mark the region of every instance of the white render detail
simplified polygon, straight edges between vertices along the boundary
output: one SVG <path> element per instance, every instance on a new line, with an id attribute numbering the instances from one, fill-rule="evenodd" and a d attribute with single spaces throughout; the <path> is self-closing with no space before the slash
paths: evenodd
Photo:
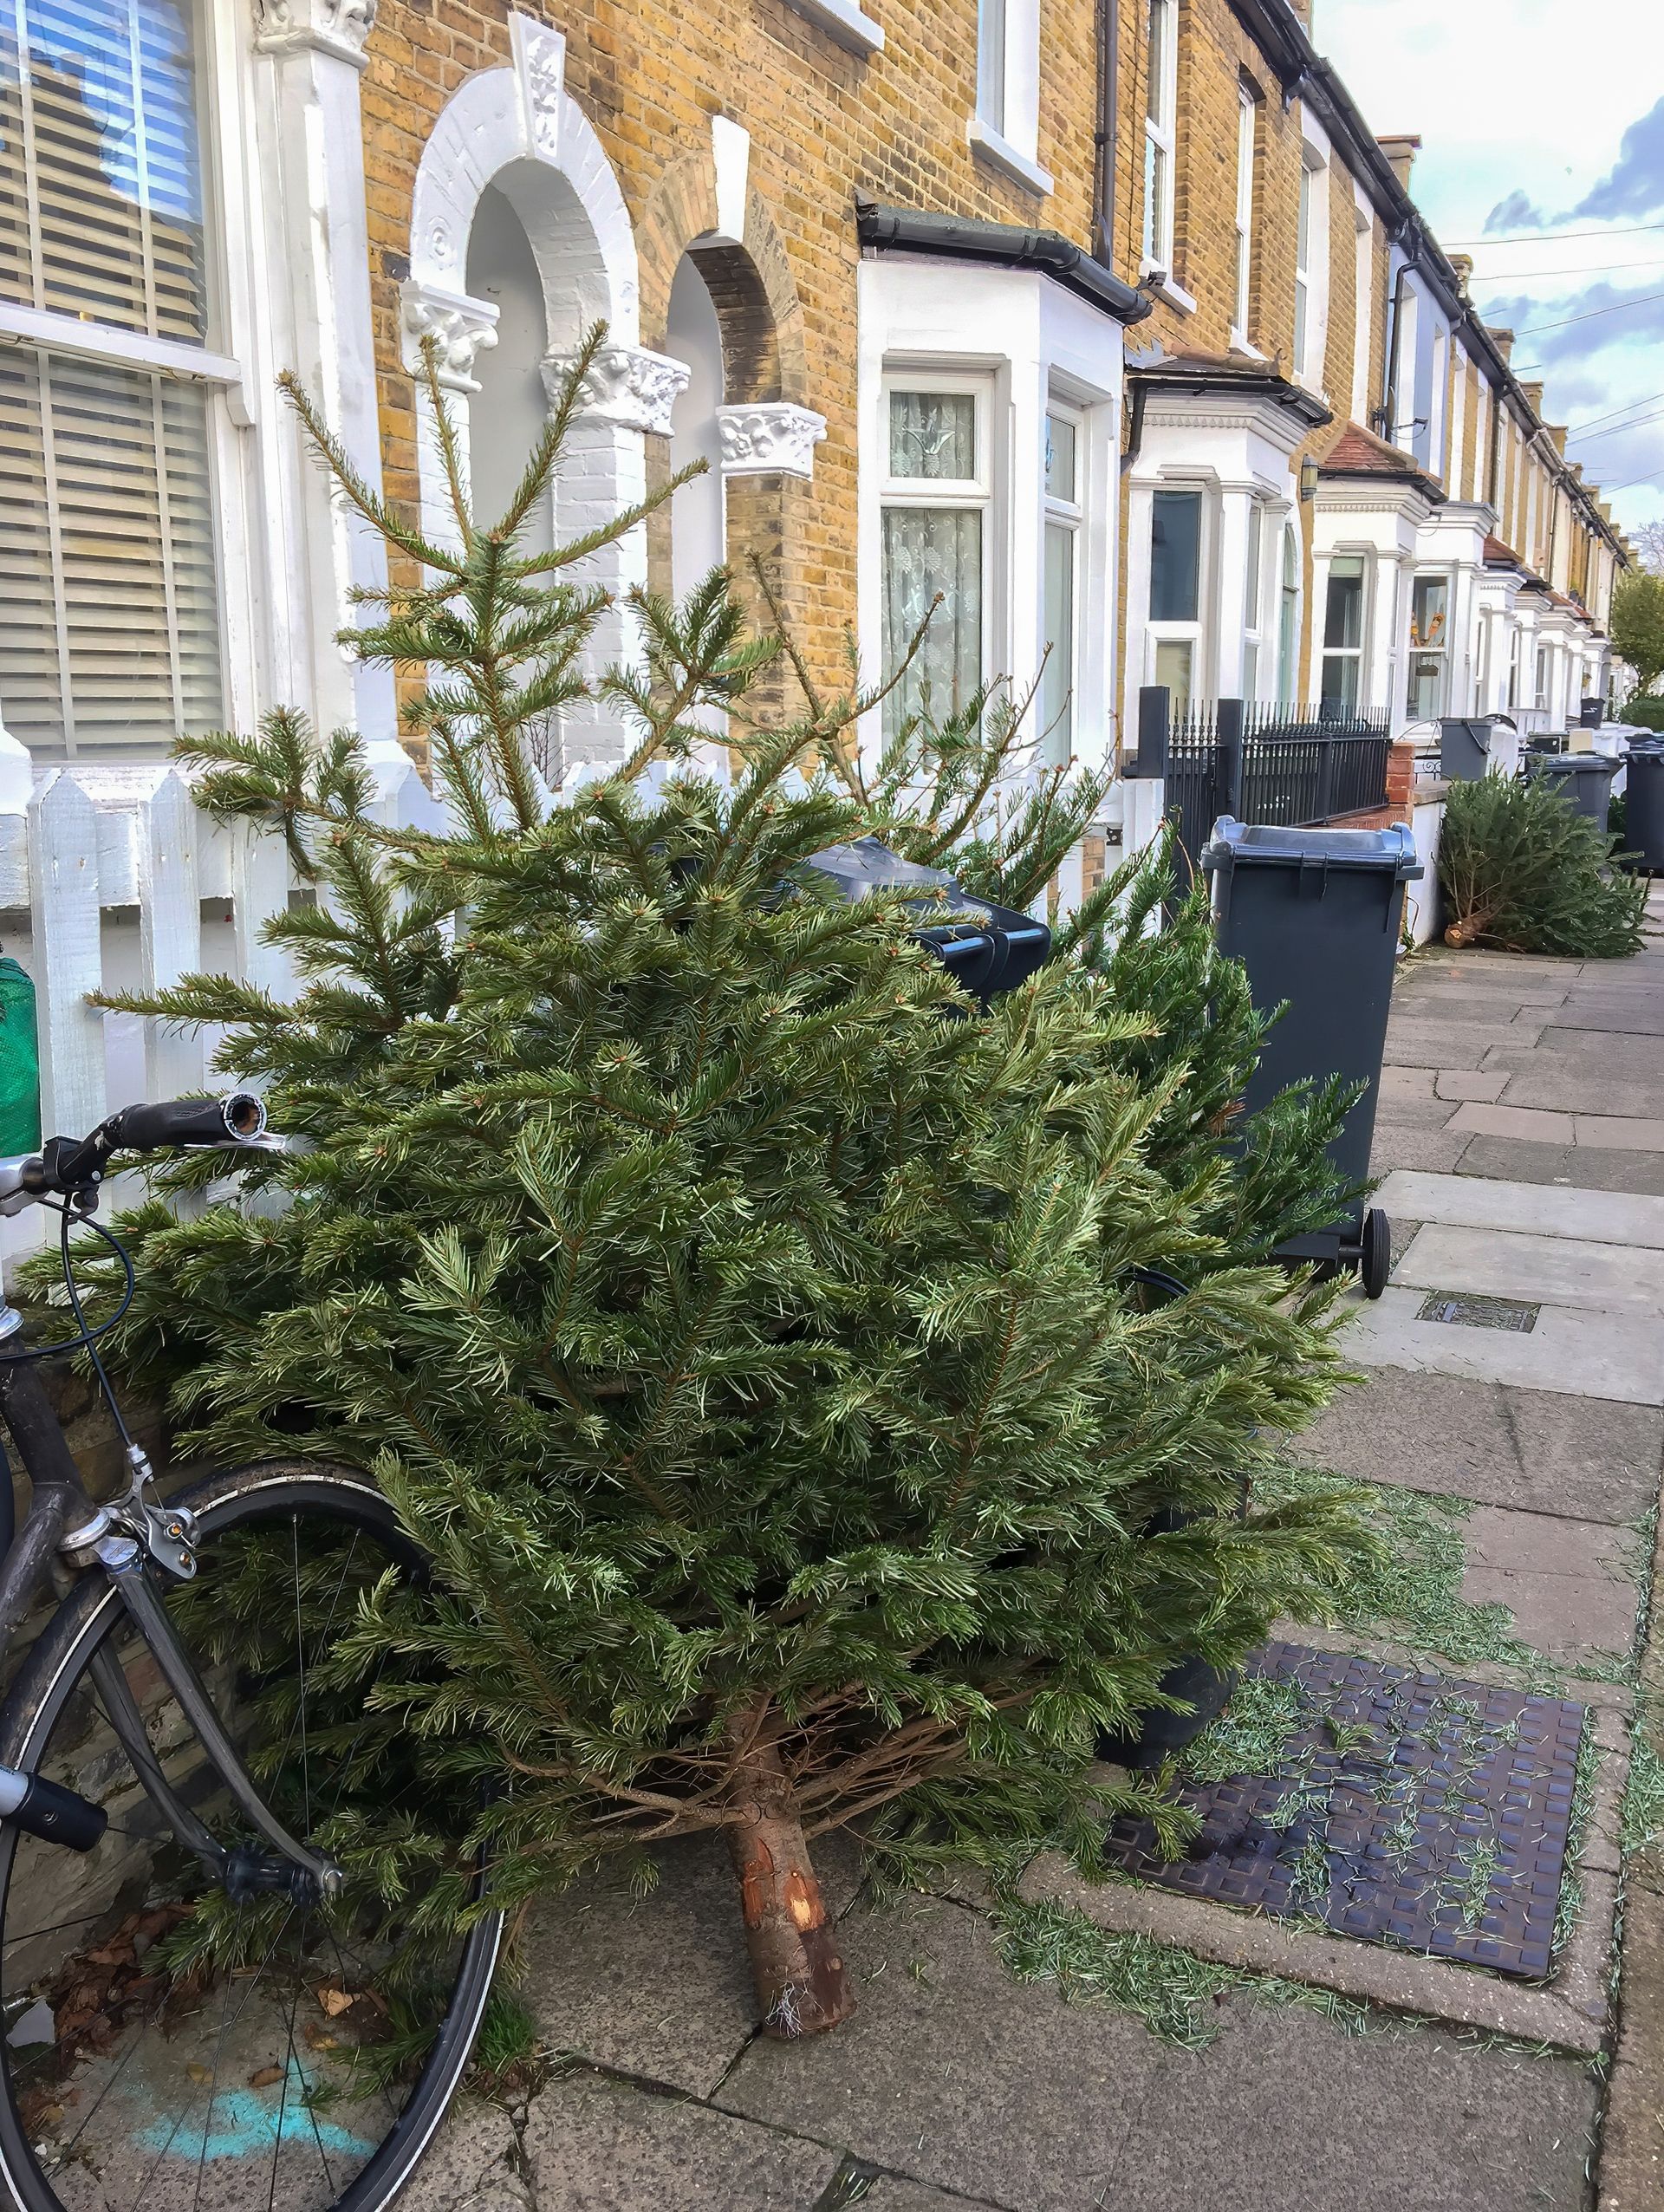
<path id="1" fill-rule="evenodd" d="M 433 340 L 438 381 L 444 388 L 468 394 L 480 389 L 472 372 L 478 351 L 497 345 L 499 309 L 495 304 L 413 281 L 402 285 L 400 295 L 403 365 L 414 374 L 420 371 L 422 341 Z"/>
<path id="2" fill-rule="evenodd" d="M 256 205 L 264 223 L 253 252 L 270 276 L 259 305 L 270 359 L 296 372 L 354 467 L 371 486 L 380 488 L 380 464 L 360 87 L 364 42 L 375 18 L 374 0 L 257 0 L 254 90 Z M 392 670 L 360 663 L 337 636 L 362 621 L 354 590 L 386 588 L 386 550 L 378 533 L 329 488 L 289 408 L 272 409 L 265 432 L 272 530 L 263 612 L 271 697 L 306 705 L 319 728 L 354 727 L 375 752 L 399 749 Z"/>
<path id="3" fill-rule="evenodd" d="M 512 49 L 528 137 L 536 158 L 553 163 L 558 161 L 564 88 L 565 38 L 558 30 L 520 12 L 510 16 Z"/>
<path id="4" fill-rule="evenodd" d="M 711 120 L 712 162 L 716 182 L 718 222 L 708 239 L 738 245 L 744 243 L 749 189 L 750 132 L 727 115 L 713 114 Z"/>
<path id="5" fill-rule="evenodd" d="M 689 367 L 679 360 L 638 347 L 606 345 L 598 352 L 584 379 L 579 412 L 583 420 L 640 433 L 669 436 L 673 404 L 689 381 Z M 552 404 L 558 399 L 578 358 L 575 352 L 550 352 L 543 364 L 544 384 Z"/>
<path id="6" fill-rule="evenodd" d="M 811 410 L 790 402 L 763 402 L 718 407 L 717 415 L 722 449 L 723 477 L 768 474 L 786 474 L 812 479 L 814 447 L 827 437 L 827 419 Z"/>
<path id="7" fill-rule="evenodd" d="M 253 0 L 256 48 L 263 53 L 287 54 L 312 49 L 345 62 L 360 71 L 368 67 L 364 49 L 376 18 L 378 0 Z"/>

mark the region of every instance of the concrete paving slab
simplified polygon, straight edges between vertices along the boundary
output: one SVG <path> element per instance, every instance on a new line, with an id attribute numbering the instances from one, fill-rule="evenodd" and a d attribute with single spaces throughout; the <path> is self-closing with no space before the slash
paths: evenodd
<path id="1" fill-rule="evenodd" d="M 1664 1249 L 1664 1199 L 1581 1188 L 1546 1188 L 1534 1184 L 1400 1170 L 1390 1176 L 1377 1195 L 1376 1204 L 1418 1220 L 1572 1238 L 1594 1242 Z"/>
<path id="2" fill-rule="evenodd" d="M 471 2096 L 464 2096 L 452 2107 L 437 2137 L 398 2200 L 400 2212 L 523 2212 L 530 2202 L 517 2172 L 517 2137 L 509 2114 L 497 2105 Z"/>
<path id="3" fill-rule="evenodd" d="M 1489 1071 L 1479 1070 L 1447 1070 L 1440 1071 L 1434 1077 L 1435 1095 L 1439 1099 L 1457 1102 L 1473 1101 L 1495 1103 L 1512 1078 L 1508 1070 Z"/>
<path id="4" fill-rule="evenodd" d="M 1492 1049 L 1523 1049 L 1536 1043 L 1536 1025 L 1523 1029 L 1515 1025 L 1479 1023 L 1467 1018 L 1424 1017 L 1417 1013 L 1389 1020 L 1383 1057 L 1388 1064 L 1437 1069 L 1479 1067 L 1485 1053 Z"/>
<path id="5" fill-rule="evenodd" d="M 1598 1114 L 1638 1118 L 1656 1116 L 1664 1100 L 1664 1077 L 1656 1083 L 1642 1078 L 1622 1078 L 1612 1076 L 1597 1064 L 1573 1065 L 1555 1058 L 1538 1061 L 1534 1054 L 1531 1064 L 1517 1070 L 1482 1073 L 1480 1080 L 1506 1080 L 1504 1103 L 1512 1106 L 1545 1108 L 1577 1114 Z"/>
<path id="6" fill-rule="evenodd" d="M 945 1901 L 918 1899 L 871 1916 L 857 1909 L 841 1929 L 844 1958 L 855 1979 L 860 2010 L 832 2035 L 796 2045 L 754 2042 L 719 2095 L 724 2108 L 843 2147 L 858 2157 L 929 2183 L 1030 2212 L 1078 2212 L 1122 2201 L 1117 2179 L 1121 2153 L 1150 2086 L 1163 2073 L 1166 2053 L 1139 2020 L 1108 2008 L 1064 2007 L 1052 1988 L 1016 1982 L 1001 1964 L 984 1916 Z"/>
<path id="7" fill-rule="evenodd" d="M 1580 1149 L 1586 1147 L 1624 1149 L 1628 1151 L 1664 1151 L 1664 1119 L 1579 1113 L 1574 1116 L 1576 1142 Z"/>
<path id="8" fill-rule="evenodd" d="M 1489 1009 L 1493 1016 L 1500 1010 L 1531 1006 L 1551 1010 L 1562 1005 L 1577 979 L 1570 975 L 1533 981 L 1508 974 L 1484 978 L 1430 970 L 1405 975 L 1393 993 L 1394 1005 L 1418 1010 L 1424 1006 Z"/>
<path id="9" fill-rule="evenodd" d="M 726 1850 L 719 1840 L 697 1838 L 660 1848 L 659 1886 L 646 1897 L 635 1897 L 617 1877 L 597 1877 L 537 1904 L 525 1939 L 525 1994 L 547 2046 L 636 2077 L 703 2096 L 712 2090 L 757 2026 L 756 2004 L 739 1916 L 738 1891 Z M 816 1863 L 832 1911 L 847 1906 L 858 1877 L 855 1853 L 846 1838 L 829 1837 L 816 1849 Z"/>
<path id="10" fill-rule="evenodd" d="M 1471 1102 L 1459 1106 L 1450 1125 L 1452 1131 L 1546 1142 L 1576 1143 L 1576 1134 L 1573 1116 L 1545 1110 Z"/>
<path id="11" fill-rule="evenodd" d="M 1463 1291 L 1485 1296 L 1617 1312 L 1664 1316 L 1664 1251 L 1431 1222 L 1424 1226 L 1395 1269 L 1394 1280 L 1427 1290 Z"/>
<path id="12" fill-rule="evenodd" d="M 1657 1495 L 1664 1441 L 1664 1414 L 1657 1409 L 1435 1374 L 1378 1373 L 1343 1392 L 1311 1428 L 1287 1441 L 1290 1456 L 1341 1474 L 1546 1514 L 1569 1514 L 1584 1521 L 1629 1522 L 1645 1514 Z"/>
<path id="13" fill-rule="evenodd" d="M 1421 1290 L 1389 1286 L 1381 1300 L 1367 1306 L 1344 1341 L 1349 1358 L 1365 1365 L 1428 1371 L 1645 1405 L 1664 1405 L 1664 1322 L 1554 1306 L 1544 1306 L 1531 1335 L 1521 1335 L 1491 1328 L 1450 1325 L 1418 1318 L 1425 1294 Z"/>
<path id="14" fill-rule="evenodd" d="M 1459 1174 L 1492 1179 L 1581 1187 L 1664 1197 L 1664 1153 L 1638 1153 L 1604 1148 L 1523 1144 L 1514 1140 L 1474 1136 L 1466 1141 L 1457 1164 Z M 1427 1163 L 1406 1160 L 1404 1166 L 1420 1166 Z"/>
<path id="15" fill-rule="evenodd" d="M 1450 1125 L 1458 1109 L 1458 1102 L 1433 1095 L 1430 1082 L 1426 1094 L 1420 1096 L 1390 1093 L 1383 1088 L 1377 1099 L 1377 1118 L 1405 1132 L 1416 1131 L 1437 1132 Z M 1383 1070 L 1383 1074 L 1405 1074 L 1431 1076 L 1431 1070 Z M 1479 1080 L 1488 1080 L 1480 1073 Z"/>
<path id="16" fill-rule="evenodd" d="M 531 2102 L 523 2139 L 538 2212 L 810 2212 L 842 2163 L 836 2150 L 679 2098 L 653 2094 L 600 2075 L 575 2074 L 551 2084 Z"/>
<path id="17" fill-rule="evenodd" d="M 1382 1068 L 1377 1084 L 1378 1111 L 1387 1112 L 1389 1102 L 1427 1101 L 1434 1097 L 1434 1074 L 1433 1070 L 1417 1068 L 1401 1068 L 1388 1065 Z"/>
<path id="18" fill-rule="evenodd" d="M 1594 1032 L 1618 1031 L 1639 1037 L 1664 1038 L 1664 1011 L 1654 1000 L 1649 1003 L 1638 994 L 1635 1002 L 1604 999 L 1596 1002 L 1570 1000 L 1548 1015 L 1545 1026 Z"/>
<path id="19" fill-rule="evenodd" d="M 1499 1602 L 1513 1611 L 1520 1636 L 1535 1648 L 1562 1664 L 1575 1664 L 1598 1653 L 1627 1652 L 1633 1644 L 1639 1594 L 1633 1575 L 1634 1532 L 1578 1520 L 1480 1506 L 1463 1526 L 1468 1560 L 1462 1593 L 1472 1604 Z"/>
<path id="20" fill-rule="evenodd" d="M 1512 1037 L 1488 1047 L 1482 1064 L 1486 1067 L 1529 1068 L 1556 1064 L 1570 1064 L 1586 1072 L 1594 1066 L 1620 1080 L 1640 1080 L 1664 1077 L 1664 1038 L 1576 1028 L 1544 1029 L 1536 1044 L 1529 1047 Z"/>
<path id="21" fill-rule="evenodd" d="M 1414 1169 L 1438 1172 L 1453 1172 L 1465 1157 L 1466 1147 L 1472 1140 L 1465 1133 L 1451 1134 L 1447 1128 L 1431 1128 L 1386 1118 L 1378 1118 L 1372 1136 L 1370 1173 L 1377 1177 L 1398 1169 Z"/>
<path id="22" fill-rule="evenodd" d="M 1000 2212 L 989 2200 L 943 2192 L 930 2187 L 887 2176 L 878 2179 L 857 2201 L 866 2212 Z"/>
<path id="23" fill-rule="evenodd" d="M 1224 2008 L 1222 2044 L 1201 2057 L 1174 2052 L 1122 2155 L 1112 2202 L 1143 2212 L 1197 2212 L 1197 2208 L 1229 2206 L 1232 2212 L 1307 2212 L 1318 2206 L 1400 2212 L 1529 2212 L 1580 2206 L 1597 2097 L 1586 2066 L 1479 2050 L 1448 2037 L 1387 2027 L 1355 2038 L 1330 2020 L 1235 1998 Z"/>

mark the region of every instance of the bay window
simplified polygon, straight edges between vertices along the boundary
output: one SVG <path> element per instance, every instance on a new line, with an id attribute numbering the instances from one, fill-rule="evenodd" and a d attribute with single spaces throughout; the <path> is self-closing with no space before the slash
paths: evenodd
<path id="1" fill-rule="evenodd" d="M 1055 764 L 1067 763 L 1074 751 L 1080 537 L 1082 517 L 1080 478 L 1082 441 L 1078 418 L 1055 407 L 1045 417 L 1043 467 L 1045 515 L 1043 528 L 1043 644 L 1049 648 L 1041 680 L 1040 722 L 1047 758 Z"/>
<path id="2" fill-rule="evenodd" d="M 1450 578 L 1444 575 L 1419 575 L 1413 580 L 1407 712 L 1412 719 L 1436 719 L 1443 712 L 1446 693 Z"/>
<path id="3" fill-rule="evenodd" d="M 885 700 L 885 734 L 893 734 L 908 713 L 924 708 L 939 721 L 974 696 L 986 673 L 985 568 L 991 503 L 988 381 L 944 376 L 918 382 L 891 381 L 885 389 L 886 478 L 882 494 L 882 641 L 886 676 L 900 665 L 927 615 L 930 627 L 905 679 Z"/>
<path id="4" fill-rule="evenodd" d="M 1337 556 L 1330 561 L 1327 590 L 1320 710 L 1325 714 L 1355 716 L 1361 710 L 1366 563 L 1362 556 Z"/>
<path id="5" fill-rule="evenodd" d="M 1142 252 L 1145 273 L 1158 270 L 1172 274 L 1174 242 L 1173 224 L 1177 100 L 1177 0 L 1147 0 L 1147 80 L 1145 140 L 1145 204 Z"/>
<path id="6" fill-rule="evenodd" d="M 1153 495 L 1150 559 L 1149 629 L 1154 646 L 1153 681 L 1169 688 L 1175 713 L 1186 707 L 1202 678 L 1201 583 L 1204 495 L 1195 490 L 1158 491 Z"/>
<path id="7" fill-rule="evenodd" d="M 0 348 L 0 711 L 11 732 L 42 758 L 166 748 L 177 735 L 213 728 L 224 715 L 209 411 L 211 387 L 236 371 L 210 349 L 211 313 L 195 13 L 187 0 L 0 0 L 0 332 L 10 342 Z"/>

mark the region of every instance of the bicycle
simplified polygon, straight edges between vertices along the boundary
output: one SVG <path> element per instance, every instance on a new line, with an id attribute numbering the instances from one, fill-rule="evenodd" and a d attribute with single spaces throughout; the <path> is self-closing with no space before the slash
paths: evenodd
<path id="1" fill-rule="evenodd" d="M 375 1671 L 341 1656 L 361 1597 L 377 1587 L 421 1590 L 426 1565 L 372 1482 L 350 1467 L 276 1460 L 211 1474 L 163 1500 L 147 1456 L 128 1433 L 97 1346 L 132 1304 L 134 1269 L 120 1242 L 92 1217 L 115 1154 L 270 1148 L 262 1102 L 244 1091 L 224 1099 L 128 1107 L 81 1140 L 54 1138 L 36 1155 L 0 1160 L 0 1213 L 40 1203 L 59 1213 L 65 1290 L 77 1333 L 61 1344 L 29 1344 L 21 1316 L 0 1298 L 0 1415 L 33 1490 L 21 1527 L 0 1451 L 0 1653 L 8 1649 L 49 1582 L 58 1598 L 0 1706 L 0 2202 L 24 2212 L 202 2212 L 263 2205 L 268 2212 L 380 2212 L 412 2175 L 458 2086 L 484 2012 L 503 1934 L 478 1857 L 396 1862 L 400 1837 L 432 1825 L 432 1793 L 394 1727 L 374 1725 Z M 127 1488 L 101 1505 L 88 1495 L 39 1373 L 45 1357 L 87 1352 L 126 1458 Z M 114 1317 L 89 1327 L 74 1272 L 71 1230 L 89 1226 L 120 1260 L 125 1287 Z M 447 1880 L 478 1908 L 471 1916 L 439 1904 Z"/>

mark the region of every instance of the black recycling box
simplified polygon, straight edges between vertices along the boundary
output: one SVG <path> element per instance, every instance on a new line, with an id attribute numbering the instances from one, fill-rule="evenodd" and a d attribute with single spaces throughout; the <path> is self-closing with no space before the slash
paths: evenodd
<path id="1" fill-rule="evenodd" d="M 1380 1077 L 1407 882 L 1424 875 L 1406 826 L 1365 830 L 1245 825 L 1226 816 L 1218 821 L 1202 861 L 1212 883 L 1216 933 L 1222 951 L 1245 962 L 1255 1006 L 1264 1012 L 1285 1009 L 1271 1027 L 1244 1103 L 1254 1112 L 1294 1082 L 1339 1077 L 1368 1085 L 1329 1150 L 1349 1185 L 1367 1181 Z M 1379 1298 L 1390 1268 L 1390 1234 L 1384 1214 L 1359 1202 L 1352 1215 L 1318 1234 L 1292 1240 L 1280 1257 L 1358 1267 L 1368 1295 Z"/>
<path id="2" fill-rule="evenodd" d="M 993 996 L 1022 982 L 1043 964 L 1050 947 L 1051 934 L 1046 923 L 965 892 L 951 874 L 904 860 L 872 836 L 812 854 L 804 864 L 835 884 L 842 898 L 851 902 L 877 893 L 898 893 L 921 908 L 920 926 L 913 934 L 918 940 L 930 946 L 959 983 L 986 1005 Z"/>

